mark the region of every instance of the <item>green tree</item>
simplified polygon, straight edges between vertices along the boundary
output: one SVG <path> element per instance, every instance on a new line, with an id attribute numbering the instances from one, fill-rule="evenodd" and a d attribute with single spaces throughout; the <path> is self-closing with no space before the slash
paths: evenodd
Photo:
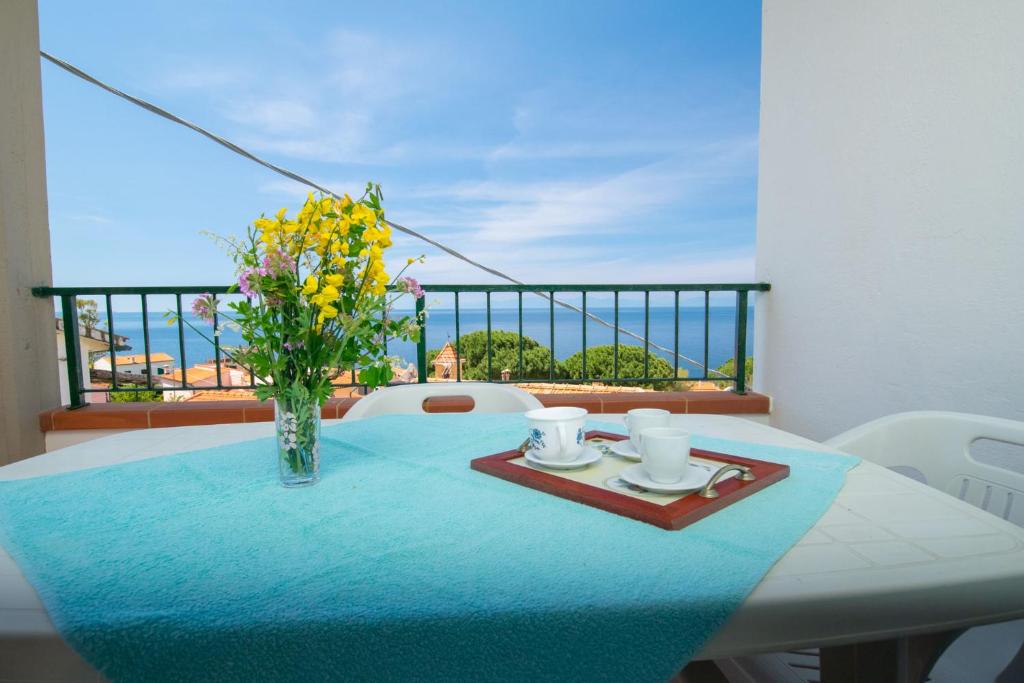
<path id="1" fill-rule="evenodd" d="M 614 345 L 603 345 L 587 348 L 587 376 L 598 379 L 615 377 Z M 644 360 L 645 352 L 643 347 L 631 345 L 620 345 L 618 353 L 618 376 L 622 378 L 638 378 L 644 376 Z M 653 352 L 648 355 L 648 377 L 673 377 L 673 365 Z M 563 363 L 567 377 L 577 379 L 582 378 L 582 351 L 567 358 Z M 676 383 L 661 382 L 644 384 L 633 382 L 618 382 L 609 379 L 603 383 L 614 386 L 640 386 L 667 390 L 677 388 Z M 687 375 L 686 371 L 681 369 L 676 377 L 683 378 Z"/>
<path id="2" fill-rule="evenodd" d="M 506 368 L 510 370 L 512 379 L 519 379 L 519 334 L 501 330 L 493 330 L 491 336 L 491 380 L 500 380 L 502 370 Z M 487 380 L 487 331 L 475 331 L 461 336 L 459 342 L 459 352 L 465 361 L 462 372 L 462 378 L 470 380 Z M 549 379 L 550 350 L 532 338 L 523 335 L 523 379 Z M 431 349 L 427 351 L 428 372 L 433 374 L 433 362 L 441 349 Z M 555 378 L 565 377 L 563 366 L 556 358 L 554 368 Z"/>
<path id="3" fill-rule="evenodd" d="M 152 391 L 140 391 L 110 392 L 108 395 L 109 402 L 163 402 L 163 397 L 162 392 Z"/>
<path id="4" fill-rule="evenodd" d="M 718 371 L 727 375 L 732 376 L 736 375 L 735 363 L 735 359 L 731 358 L 717 368 Z M 753 374 L 753 365 L 754 361 L 752 357 L 745 358 L 745 377 L 746 385 L 749 389 L 751 385 Z M 723 388 L 728 388 L 733 386 L 735 382 L 727 381 L 717 381 L 716 385 Z"/>
<path id="5" fill-rule="evenodd" d="M 97 328 L 99 323 L 98 309 L 98 305 L 96 301 L 92 299 L 79 299 L 76 303 L 78 311 L 78 319 L 79 323 L 87 328 Z"/>

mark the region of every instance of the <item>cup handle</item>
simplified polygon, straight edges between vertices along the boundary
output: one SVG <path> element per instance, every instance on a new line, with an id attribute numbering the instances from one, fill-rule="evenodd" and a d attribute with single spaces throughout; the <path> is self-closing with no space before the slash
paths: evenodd
<path id="1" fill-rule="evenodd" d="M 557 431 L 558 431 L 561 449 L 560 452 L 565 454 L 568 450 L 568 433 L 564 424 L 558 422 L 557 427 Z"/>
<path id="2" fill-rule="evenodd" d="M 630 417 L 628 414 L 623 416 L 623 423 L 627 430 L 628 432 L 630 429 Z"/>

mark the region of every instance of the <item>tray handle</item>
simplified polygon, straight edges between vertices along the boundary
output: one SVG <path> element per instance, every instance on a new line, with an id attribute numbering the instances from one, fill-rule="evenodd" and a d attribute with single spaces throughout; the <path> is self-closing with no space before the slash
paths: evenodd
<path id="1" fill-rule="evenodd" d="M 698 495 L 705 498 L 716 498 L 720 495 L 715 487 L 719 480 L 726 474 L 733 471 L 739 472 L 738 478 L 742 481 L 754 481 L 757 477 L 752 472 L 750 467 L 737 464 L 727 464 L 717 470 L 705 486 L 699 491 Z"/>

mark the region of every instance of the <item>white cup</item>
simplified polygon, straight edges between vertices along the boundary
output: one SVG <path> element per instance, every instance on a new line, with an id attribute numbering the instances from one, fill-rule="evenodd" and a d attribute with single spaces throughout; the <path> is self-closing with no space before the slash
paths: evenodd
<path id="1" fill-rule="evenodd" d="M 643 466 L 651 480 L 658 483 L 671 484 L 680 481 L 686 473 L 690 454 L 690 433 L 679 428 L 651 428 L 643 431 L 641 453 Z"/>
<path id="2" fill-rule="evenodd" d="M 624 423 L 628 431 L 631 445 L 637 453 L 641 453 L 641 432 L 647 429 L 659 427 L 668 427 L 671 415 L 669 411 L 660 409 L 631 409 L 624 417 Z"/>
<path id="3" fill-rule="evenodd" d="M 529 447 L 537 457 L 543 460 L 566 462 L 573 461 L 583 453 L 585 439 L 584 426 L 587 413 L 586 409 L 573 407 L 553 407 L 527 411 L 525 415 L 529 423 Z"/>

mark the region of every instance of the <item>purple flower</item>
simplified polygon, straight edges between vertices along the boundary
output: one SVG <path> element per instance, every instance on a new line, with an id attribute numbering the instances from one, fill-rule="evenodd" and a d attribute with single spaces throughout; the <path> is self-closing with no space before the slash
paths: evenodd
<path id="1" fill-rule="evenodd" d="M 282 251 L 278 248 L 268 253 L 264 258 L 261 266 L 257 272 L 262 276 L 267 276 L 275 278 L 283 274 L 289 273 L 293 271 L 295 267 L 295 261 L 290 255 Z"/>
<path id="2" fill-rule="evenodd" d="M 304 342 L 300 340 L 295 342 L 285 342 L 283 345 L 284 348 L 289 351 L 294 351 L 303 348 Z"/>
<path id="3" fill-rule="evenodd" d="M 192 313 L 202 320 L 209 322 L 213 321 L 217 303 L 212 293 L 203 293 L 192 302 Z"/>
<path id="4" fill-rule="evenodd" d="M 415 298 L 419 299 L 424 297 L 425 293 L 424 291 L 416 279 L 407 276 L 399 279 L 397 283 L 399 290 L 412 294 Z"/>
<path id="5" fill-rule="evenodd" d="M 260 282 L 259 278 L 267 277 L 275 279 L 283 275 L 293 273 L 295 266 L 295 261 L 293 257 L 277 248 L 270 251 L 265 255 L 260 265 L 242 270 L 239 275 L 238 285 L 241 292 L 250 299 L 255 298 L 258 294 Z"/>
<path id="6" fill-rule="evenodd" d="M 257 294 L 253 287 L 253 281 L 259 274 L 255 268 L 251 268 L 242 272 L 239 277 L 239 289 L 246 297 L 250 299 L 254 298 Z"/>

